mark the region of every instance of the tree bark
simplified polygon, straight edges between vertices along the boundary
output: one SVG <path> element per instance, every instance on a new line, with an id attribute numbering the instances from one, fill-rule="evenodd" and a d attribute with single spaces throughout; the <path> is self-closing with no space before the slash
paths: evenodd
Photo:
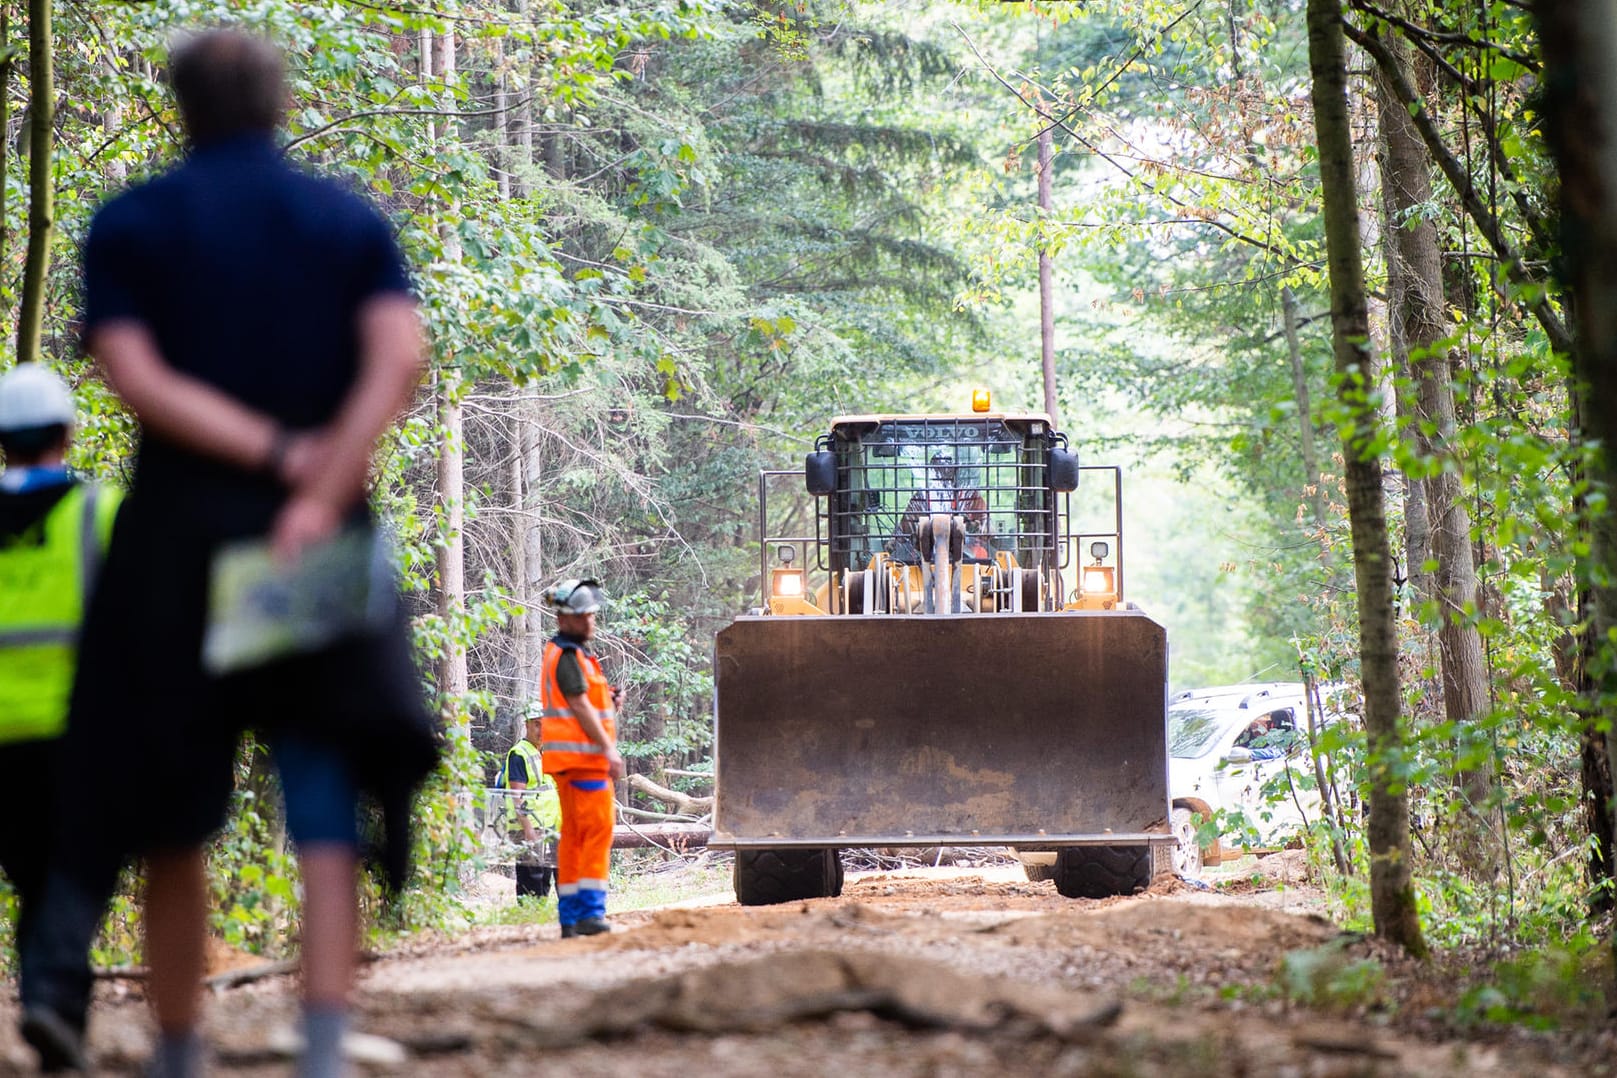
<path id="1" fill-rule="evenodd" d="M 520 455 L 522 464 L 524 497 L 519 517 L 521 533 L 518 555 L 524 562 L 524 574 L 531 592 L 517 596 L 525 609 L 520 621 L 519 669 L 524 684 L 536 693 L 542 661 L 544 638 L 540 611 L 536 596 L 544 585 L 543 538 L 541 523 L 541 494 L 544 471 L 539 410 L 537 404 L 530 404 L 521 416 Z"/>
<path id="2" fill-rule="evenodd" d="M 1053 141 L 1051 128 L 1047 124 L 1039 133 L 1037 145 L 1037 193 L 1040 229 L 1038 255 L 1038 274 L 1040 301 L 1040 327 L 1044 409 L 1053 426 L 1059 427 L 1054 349 L 1053 287 L 1051 258 L 1043 234 L 1043 227 L 1052 209 L 1052 173 Z"/>
<path id="3" fill-rule="evenodd" d="M 1326 511 L 1324 495 L 1321 485 L 1310 396 L 1300 343 L 1298 309 L 1295 295 L 1289 286 L 1284 286 L 1281 293 L 1283 324 L 1293 382 L 1294 396 L 1298 411 L 1300 444 L 1305 480 L 1304 492 L 1309 504 L 1317 527 L 1323 528 L 1326 523 Z"/>
<path id="4" fill-rule="evenodd" d="M 463 717 L 462 703 L 469 692 L 468 655 L 456 625 L 465 612 L 465 560 L 464 419 L 460 396 L 460 379 L 450 357 L 441 357 L 434 394 L 441 440 L 437 466 L 438 499 L 442 510 L 442 533 L 437 562 L 439 583 L 438 612 L 444 623 L 446 636 L 437 685 L 454 717 Z M 456 211 L 452 204 L 440 229 L 444 261 L 453 264 L 461 259 L 459 234 L 453 223 Z M 452 85 L 456 77 L 455 39 L 451 31 L 437 38 L 444 82 Z M 430 30 L 421 31 L 423 78 L 430 81 L 433 68 L 434 36 Z M 444 138 L 450 137 L 453 120 L 444 119 Z"/>
<path id="5" fill-rule="evenodd" d="M 521 199 L 531 195 L 528 178 L 534 165 L 534 149 L 533 140 L 535 97 L 534 89 L 535 83 L 533 67 L 530 62 L 524 74 L 523 84 L 525 88 L 524 100 L 519 112 L 516 139 L 518 150 L 518 167 L 513 169 L 512 189 L 514 197 Z M 518 13 L 525 26 L 529 19 L 529 0 L 518 0 Z"/>
<path id="6" fill-rule="evenodd" d="M 29 0 L 30 137 L 29 142 L 29 222 L 25 268 L 18 314 L 16 362 L 39 361 L 44 299 L 54 227 L 53 159 L 54 155 L 54 86 L 52 8 L 53 0 Z"/>
<path id="7" fill-rule="evenodd" d="M 1459 750 L 1489 703 L 1486 664 L 1481 636 L 1476 624 L 1477 582 L 1469 517 L 1453 445 L 1456 427 L 1452 358 L 1445 342 L 1451 335 L 1442 276 L 1442 254 L 1436 225 L 1417 210 L 1431 199 L 1431 158 L 1393 84 L 1409 77 L 1402 68 L 1389 72 L 1378 66 L 1378 104 L 1385 154 L 1382 182 L 1387 225 L 1388 277 L 1397 281 L 1392 304 L 1394 349 L 1401 348 L 1417 390 L 1410 435 L 1421 461 L 1436 463 L 1433 473 L 1418 481 L 1430 525 L 1431 555 L 1436 565 L 1428 597 L 1439 606 L 1437 631 L 1445 718 L 1461 733 Z M 1460 861 L 1481 878 L 1490 878 L 1499 870 L 1500 848 L 1487 811 L 1495 779 L 1490 755 L 1479 764 L 1458 770 L 1453 778 L 1466 812 L 1454 830 Z M 1388 58 L 1397 65 L 1405 62 L 1397 43 L 1388 47 Z"/>
<path id="8" fill-rule="evenodd" d="M 103 131 L 109 143 L 116 137 L 124 121 L 124 100 L 117 96 L 108 96 L 101 115 Z M 108 152 L 104 173 L 111 187 L 121 187 L 127 179 L 127 164 L 118 154 Z M 114 79 L 119 75 L 118 56 L 112 50 L 102 52 L 100 60 L 107 76 Z"/>
<path id="9" fill-rule="evenodd" d="M 494 96 L 495 166 L 498 193 L 501 201 L 509 200 L 512 196 L 512 156 L 510 148 L 510 139 L 508 109 L 509 96 L 504 44 L 503 39 L 495 41 L 495 92 Z"/>
<path id="10" fill-rule="evenodd" d="M 1575 323 L 1575 345 L 1572 350 L 1574 437 L 1593 450 L 1585 456 L 1589 487 L 1609 498 L 1617 494 L 1617 453 L 1611 449 L 1617 436 L 1617 12 L 1604 0 L 1567 0 L 1536 6 L 1543 49 L 1546 129 L 1561 179 L 1562 249 Z M 1605 854 L 1606 878 L 1592 881 L 1611 887 L 1610 864 L 1614 841 L 1610 795 L 1617 708 L 1617 644 L 1617 513 L 1608 505 L 1588 520 L 1589 555 L 1579 567 L 1579 582 L 1587 597 L 1589 621 L 1583 658 L 1584 772 L 1586 785 L 1603 804 L 1587 805 L 1591 829 Z"/>
<path id="11" fill-rule="evenodd" d="M 1384 511 L 1380 465 L 1372 453 L 1379 419 L 1374 393 L 1374 363 L 1362 266 L 1355 174 L 1346 91 L 1346 63 L 1340 4 L 1334 0 L 1307 0 L 1307 17 L 1312 99 L 1317 136 L 1332 309 L 1334 352 L 1341 400 L 1353 421 L 1344 434 L 1345 479 L 1354 556 L 1369 777 L 1369 839 L 1372 913 L 1376 933 L 1416 955 L 1426 954 L 1413 888 L 1407 792 L 1401 766 L 1403 755 L 1390 547 Z"/>

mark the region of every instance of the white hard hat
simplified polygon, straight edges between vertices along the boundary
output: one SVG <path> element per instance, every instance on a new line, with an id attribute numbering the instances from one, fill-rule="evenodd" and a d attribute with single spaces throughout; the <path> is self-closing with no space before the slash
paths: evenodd
<path id="1" fill-rule="evenodd" d="M 543 594 L 544 599 L 557 613 L 584 614 L 595 612 L 600 608 L 602 596 L 599 583 L 592 579 L 579 580 L 575 578 L 567 580 L 547 588 Z"/>
<path id="2" fill-rule="evenodd" d="M 18 365 L 0 377 L 0 431 L 14 431 L 56 425 L 71 425 L 75 418 L 75 409 L 70 389 L 60 377 L 36 361 Z"/>

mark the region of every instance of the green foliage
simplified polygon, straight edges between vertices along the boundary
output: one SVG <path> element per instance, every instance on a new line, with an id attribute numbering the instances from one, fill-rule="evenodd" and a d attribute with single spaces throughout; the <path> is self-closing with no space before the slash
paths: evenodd
<path id="1" fill-rule="evenodd" d="M 1327 1010 L 1351 1010 L 1388 1007 L 1391 1003 L 1384 991 L 1385 969 L 1374 958 L 1354 958 L 1349 949 L 1360 937 L 1345 934 L 1317 948 L 1287 952 L 1281 959 L 1278 982 L 1285 997 L 1295 1003 Z"/>
<path id="2" fill-rule="evenodd" d="M 1565 1024 L 1599 1022 L 1607 1015 L 1607 993 L 1604 986 L 1610 984 L 1610 954 L 1585 930 L 1565 945 L 1529 952 L 1494 963 L 1487 980 L 1465 988 L 1455 1006 L 1455 1019 L 1462 1025 L 1490 1024 L 1524 1026 L 1535 1030 L 1553 1029 Z"/>
<path id="3" fill-rule="evenodd" d="M 237 788 L 226 827 L 209 848 L 208 874 L 212 892 L 208 926 L 215 937 L 236 949 L 279 958 L 290 945 L 293 935 L 291 929 L 299 904 L 297 863 L 288 850 L 284 833 L 276 834 L 274 806 L 263 806 L 259 793 L 250 788 Z"/>

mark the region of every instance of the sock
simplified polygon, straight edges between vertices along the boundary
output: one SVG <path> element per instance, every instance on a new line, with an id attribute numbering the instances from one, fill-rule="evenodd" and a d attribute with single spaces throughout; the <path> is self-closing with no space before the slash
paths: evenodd
<path id="1" fill-rule="evenodd" d="M 332 1004 L 306 1005 L 304 1012 L 304 1026 L 305 1048 L 297 1069 L 298 1078 L 342 1078 L 345 1072 L 342 1048 L 343 1038 L 347 1028 L 348 1014 L 346 1007 Z"/>
<path id="2" fill-rule="evenodd" d="M 202 1041 L 196 1030 L 188 1030 L 182 1033 L 160 1032 L 148 1073 L 151 1078 L 198 1078 L 202 1073 Z"/>

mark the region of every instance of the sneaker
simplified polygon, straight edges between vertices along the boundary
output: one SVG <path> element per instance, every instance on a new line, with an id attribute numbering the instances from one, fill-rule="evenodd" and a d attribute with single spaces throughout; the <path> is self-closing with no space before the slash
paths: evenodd
<path id="1" fill-rule="evenodd" d="M 589 936 L 611 932 L 611 928 L 605 918 L 597 916 L 583 919 L 571 926 L 574 935 L 581 936 Z"/>
<path id="2" fill-rule="evenodd" d="M 35 1005 L 24 1008 L 19 1027 L 22 1037 L 39 1054 L 41 1070 L 46 1073 L 59 1073 L 65 1071 L 87 1072 L 89 1068 L 84 1048 L 82 1032 L 50 1007 Z"/>
<path id="3" fill-rule="evenodd" d="M 560 927 L 560 934 L 563 939 L 575 937 L 578 933 L 576 924 L 562 924 Z"/>

